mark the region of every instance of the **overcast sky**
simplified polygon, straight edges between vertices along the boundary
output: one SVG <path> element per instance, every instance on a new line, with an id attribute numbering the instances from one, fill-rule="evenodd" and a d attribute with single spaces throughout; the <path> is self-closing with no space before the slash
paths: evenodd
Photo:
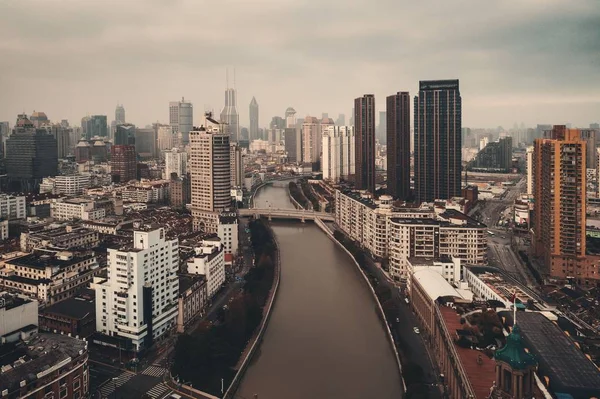
<path id="1" fill-rule="evenodd" d="M 124 104 L 128 121 L 142 126 L 157 121 L 168 122 L 168 103 L 185 96 L 195 107 L 194 123 L 200 124 L 205 106 L 218 111 L 223 107 L 226 69 L 235 67 L 241 125 L 248 125 L 248 104 L 254 94 L 260 106 L 260 126 L 266 126 L 273 115 L 282 115 L 288 106 L 293 106 L 301 117 L 328 112 L 334 119 L 340 112 L 349 116 L 354 97 L 374 92 L 378 109 L 385 110 L 385 95 L 407 90 L 414 96 L 419 80 L 459 78 L 463 103 L 463 127 L 511 127 L 514 122 L 559 124 L 570 122 L 581 127 L 600 120 L 600 2 L 596 0 L 516 0 L 512 1 L 450 0 L 232 0 L 203 1 L 147 0 L 64 0 L 0 0 L 0 120 L 8 120 L 13 125 L 19 112 L 44 111 L 53 122 L 65 118 L 78 125 L 85 114 L 107 114 L 112 121 L 116 102 Z"/>

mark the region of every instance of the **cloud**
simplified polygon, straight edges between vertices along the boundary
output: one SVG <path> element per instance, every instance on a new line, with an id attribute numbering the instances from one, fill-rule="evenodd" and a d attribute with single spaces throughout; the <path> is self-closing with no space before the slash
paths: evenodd
<path id="1" fill-rule="evenodd" d="M 364 93 L 376 93 L 378 108 L 383 109 L 385 96 L 400 90 L 416 91 L 420 79 L 460 78 L 464 104 L 463 126 L 511 125 L 515 121 L 529 123 L 553 123 L 554 118 L 582 125 L 598 120 L 597 105 L 600 101 L 600 8 L 595 0 L 582 0 L 574 4 L 556 0 L 479 2 L 474 0 L 415 2 L 391 0 L 264 0 L 250 3 L 246 0 L 202 1 L 131 0 L 127 1 L 28 0 L 0 2 L 0 120 L 13 121 L 19 111 L 43 110 L 53 119 L 68 118 L 77 122 L 86 112 L 112 115 L 117 101 L 124 103 L 129 120 L 141 126 L 156 120 L 166 120 L 168 101 L 184 96 L 194 102 L 196 109 L 212 108 L 218 111 L 223 104 L 225 69 L 235 67 L 241 122 L 248 123 L 248 103 L 254 94 L 261 106 L 261 124 L 266 125 L 273 115 L 281 115 L 287 106 L 293 105 L 300 114 L 349 113 L 354 98 Z"/>

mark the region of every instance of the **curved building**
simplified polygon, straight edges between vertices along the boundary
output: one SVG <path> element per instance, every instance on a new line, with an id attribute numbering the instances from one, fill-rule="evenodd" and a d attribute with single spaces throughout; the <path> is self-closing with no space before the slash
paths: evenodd
<path id="1" fill-rule="evenodd" d="M 225 132 L 230 135 L 232 141 L 239 142 L 239 115 L 237 109 L 237 94 L 236 90 L 232 88 L 228 88 L 225 92 L 225 105 L 220 115 L 220 120 L 225 124 L 224 129 Z"/>

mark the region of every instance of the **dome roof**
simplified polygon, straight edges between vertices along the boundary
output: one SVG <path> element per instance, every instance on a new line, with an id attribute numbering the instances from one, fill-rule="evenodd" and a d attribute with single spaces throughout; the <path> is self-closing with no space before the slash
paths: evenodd
<path id="1" fill-rule="evenodd" d="M 94 142 L 94 146 L 100 146 L 104 147 L 105 145 L 105 143 L 103 141 L 99 140 L 98 140 Z"/>
<path id="2" fill-rule="evenodd" d="M 295 114 L 296 112 L 294 108 L 292 107 L 288 107 L 285 112 L 287 114 Z"/>
<path id="3" fill-rule="evenodd" d="M 537 362 L 534 356 L 526 351 L 522 340 L 520 327 L 516 324 L 507 338 L 505 346 L 498 350 L 496 352 L 494 356 L 496 360 L 504 362 L 510 365 L 515 370 L 523 370 L 537 365 Z"/>
<path id="4" fill-rule="evenodd" d="M 32 123 L 27 117 L 23 116 L 24 117 L 19 117 L 16 124 L 17 127 L 32 127 L 33 125 Z"/>
<path id="5" fill-rule="evenodd" d="M 80 147 L 78 148 L 85 147 L 90 147 L 90 145 L 88 141 L 82 138 L 78 143 L 76 147 Z"/>

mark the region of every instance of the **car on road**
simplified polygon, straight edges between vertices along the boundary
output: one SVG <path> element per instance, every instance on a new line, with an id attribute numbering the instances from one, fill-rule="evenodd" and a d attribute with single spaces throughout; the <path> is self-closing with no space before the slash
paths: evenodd
<path id="1" fill-rule="evenodd" d="M 399 323 L 400 322 L 399 318 L 396 318 L 396 322 Z"/>
<path id="2" fill-rule="evenodd" d="M 414 327 L 413 330 L 415 334 L 419 334 L 420 332 L 419 328 L 418 327 Z"/>

